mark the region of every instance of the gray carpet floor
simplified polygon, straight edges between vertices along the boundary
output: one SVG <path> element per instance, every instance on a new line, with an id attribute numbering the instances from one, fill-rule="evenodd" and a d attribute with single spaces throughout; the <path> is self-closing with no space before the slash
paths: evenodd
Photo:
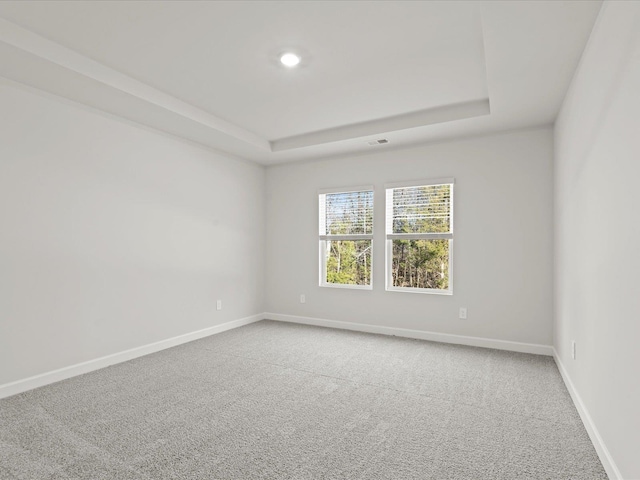
<path id="1" fill-rule="evenodd" d="M 0 479 L 127 479 L 523 479 L 603 479 L 607 478 L 552 358 L 548 357 L 267 321 L 263 321 L 1 400 L 0 401 Z"/>

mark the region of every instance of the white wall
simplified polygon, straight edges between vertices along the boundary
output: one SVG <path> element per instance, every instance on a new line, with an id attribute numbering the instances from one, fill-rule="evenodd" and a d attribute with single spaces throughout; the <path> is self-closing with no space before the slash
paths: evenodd
<path id="1" fill-rule="evenodd" d="M 266 311 L 272 313 L 308 317 L 548 345 L 552 343 L 552 130 L 543 128 L 399 150 L 380 149 L 366 155 L 276 166 L 267 169 L 267 258 Z M 452 296 L 384 291 L 384 182 L 455 176 L 455 231 L 453 269 L 454 291 Z M 375 186 L 373 291 L 318 287 L 318 210 L 317 189 L 368 184 Z M 458 320 L 459 306 L 468 307 L 468 320 Z M 298 296 L 306 294 L 306 304 L 300 304 Z"/>
<path id="2" fill-rule="evenodd" d="M 640 302 L 640 102 L 640 2 L 606 2 L 602 10 L 564 103 L 555 127 L 556 152 L 555 183 L 555 252 L 556 262 L 555 285 L 555 349 L 603 442 L 623 478 L 640 479 Z M 571 340 L 577 341 L 577 357 L 571 359 Z"/>
<path id="3" fill-rule="evenodd" d="M 35 93 L 4 81 L 0 82 L 0 290 L 0 385 L 13 381 L 262 312 L 264 240 L 264 169 L 125 122 Z M 223 299 L 223 311 L 216 311 L 215 299 Z"/>

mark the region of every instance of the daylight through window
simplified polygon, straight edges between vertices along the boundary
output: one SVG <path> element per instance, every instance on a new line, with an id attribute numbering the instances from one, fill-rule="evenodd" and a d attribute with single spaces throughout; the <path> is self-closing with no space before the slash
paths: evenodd
<path id="1" fill-rule="evenodd" d="M 356 187 L 339 191 L 321 191 L 319 195 L 319 224 L 320 268 L 320 285 L 370 289 L 372 284 L 373 203 L 373 187 Z"/>
<path id="2" fill-rule="evenodd" d="M 453 179 L 441 179 L 417 183 L 386 185 L 386 284 L 387 290 L 445 293 L 452 293 L 451 262 L 453 235 Z"/>

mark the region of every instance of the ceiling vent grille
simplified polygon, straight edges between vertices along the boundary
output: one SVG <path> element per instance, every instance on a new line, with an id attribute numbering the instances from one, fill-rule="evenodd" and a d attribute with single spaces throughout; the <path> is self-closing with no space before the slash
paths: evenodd
<path id="1" fill-rule="evenodd" d="M 389 143 L 389 141 L 390 140 L 382 138 L 384 139 L 379 139 L 367 142 L 369 143 L 367 144 L 373 146 L 380 145 L 381 145 Z"/>

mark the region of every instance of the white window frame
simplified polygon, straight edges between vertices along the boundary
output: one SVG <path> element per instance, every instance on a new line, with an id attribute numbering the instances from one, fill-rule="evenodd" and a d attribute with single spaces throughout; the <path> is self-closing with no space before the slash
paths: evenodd
<path id="1" fill-rule="evenodd" d="M 385 204 L 386 208 L 385 215 L 386 252 L 385 267 L 385 291 L 409 293 L 421 293 L 443 295 L 453 295 L 453 249 L 454 227 L 454 193 L 455 179 L 451 177 L 433 179 L 390 183 L 385 183 Z M 393 253 L 393 246 L 392 241 L 400 239 L 410 240 L 415 239 L 449 239 L 449 278 L 448 289 L 434 289 L 411 287 L 398 287 L 393 285 L 392 267 Z M 435 186 L 438 185 L 451 185 L 450 229 L 450 233 L 415 233 L 393 234 L 393 189 L 400 188 L 426 186 Z"/>
<path id="2" fill-rule="evenodd" d="M 372 223 L 372 234 L 366 234 L 333 235 L 319 234 L 319 287 L 342 288 L 361 290 L 373 290 L 373 248 L 374 243 L 373 238 L 373 220 Z M 371 252 L 370 285 L 341 284 L 326 282 L 326 255 L 327 241 L 340 241 L 343 240 L 353 241 L 362 240 L 370 240 L 371 244 Z M 324 222 L 327 220 L 320 215 L 321 207 L 322 195 L 340 193 L 367 192 L 371 191 L 374 197 L 374 201 L 372 205 L 373 212 L 372 219 L 375 218 L 375 193 L 373 185 L 364 185 L 366 186 L 347 187 L 318 189 L 319 232 L 323 232 Z"/>

